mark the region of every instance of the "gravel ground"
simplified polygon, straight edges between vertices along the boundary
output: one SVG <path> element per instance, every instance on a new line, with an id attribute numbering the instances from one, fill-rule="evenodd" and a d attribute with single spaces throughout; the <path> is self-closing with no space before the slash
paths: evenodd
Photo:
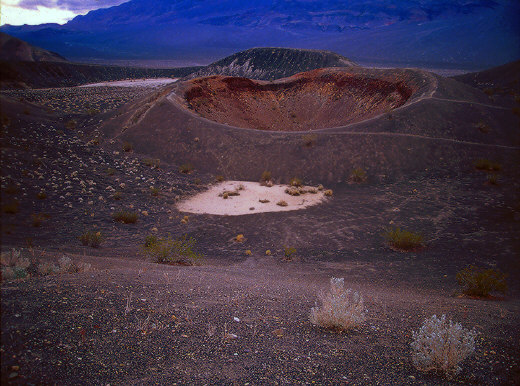
<path id="1" fill-rule="evenodd" d="M 177 164 L 166 164 L 132 152 L 105 148 L 95 125 L 105 116 L 60 110 L 72 97 L 80 107 L 93 97 L 81 89 L 65 89 L 53 115 L 47 112 L 52 97 L 41 99 L 42 108 L 26 102 L 36 94 L 54 91 L 25 91 L 23 103 L 3 100 L 1 149 L 2 249 L 18 248 L 27 259 L 55 264 L 65 255 L 77 264 L 88 263 L 91 269 L 43 276 L 32 269 L 27 277 L 2 280 L 1 384 L 432 384 L 519 384 L 520 288 L 514 279 L 519 274 L 517 233 L 519 229 L 518 184 L 510 170 L 502 172 L 497 186 L 488 185 L 484 171 L 439 178 L 435 172 L 403 178 L 333 186 L 334 196 L 323 203 L 301 211 L 231 216 L 180 213 L 175 203 L 205 189 L 216 177 L 198 172 L 182 173 Z M 416 371 L 411 360 L 411 334 L 432 314 L 444 314 L 477 332 L 476 353 L 462 364 L 462 371 L 454 377 Z M 310 310 L 332 277 L 344 277 L 347 286 L 363 294 L 367 311 L 367 321 L 355 330 L 341 333 L 318 328 L 309 322 Z M 509 272 L 509 291 L 503 296 L 485 300 L 461 297 L 454 275 L 470 263 Z M 146 235 L 168 236 L 189 235 L 197 240 L 194 250 L 205 255 L 193 266 L 155 265 L 142 250 Z M 403 254 L 389 249 L 381 235 L 386 226 L 401 225 L 426 235 L 426 247 L 421 251 Z M 104 238 L 100 248 L 83 247 L 77 237 L 86 231 L 100 232 Z M 139 217 L 135 224 L 116 223 L 111 215 L 118 210 L 134 211 Z M 128 89 L 117 97 L 129 101 L 144 90 Z M 285 247 L 295 247 L 295 255 L 284 260 Z M 9 203 L 18 207 L 14 214 L 4 210 Z M 108 113 L 119 104 L 107 101 Z M 71 118 L 77 121 L 74 128 L 65 127 Z"/>

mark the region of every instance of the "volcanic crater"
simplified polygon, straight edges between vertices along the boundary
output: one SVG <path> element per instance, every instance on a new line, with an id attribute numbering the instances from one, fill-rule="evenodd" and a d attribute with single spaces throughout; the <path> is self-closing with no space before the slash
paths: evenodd
<path id="1" fill-rule="evenodd" d="M 184 93 L 185 106 L 206 119 L 236 127 L 275 131 L 304 131 L 343 126 L 368 119 L 389 111 L 405 104 L 416 90 L 401 79 L 376 78 L 365 74 L 359 74 L 341 71 L 315 70 L 272 82 L 253 80 L 239 77 L 213 76 L 198 78 L 188 81 Z"/>

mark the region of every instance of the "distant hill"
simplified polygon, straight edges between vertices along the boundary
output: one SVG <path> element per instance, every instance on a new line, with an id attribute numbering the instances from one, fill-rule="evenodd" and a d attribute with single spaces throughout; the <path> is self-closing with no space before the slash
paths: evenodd
<path id="1" fill-rule="evenodd" d="M 270 80 L 288 77 L 298 73 L 320 68 L 331 67 L 340 67 L 355 66 L 356 64 L 345 57 L 329 51 L 310 50 L 283 48 L 268 48 L 254 48 L 239 52 L 213 63 L 190 75 L 190 78 L 214 75 L 220 75 L 244 77 L 261 80 Z"/>
<path id="2" fill-rule="evenodd" d="M 166 77 L 183 77 L 198 69 L 200 67 L 187 67 L 168 69 L 156 69 L 129 67 L 94 65 L 63 62 L 22 62 L 0 61 L 0 89 L 39 88 L 68 87 L 81 85 L 82 84 L 131 79 Z"/>
<path id="3" fill-rule="evenodd" d="M 507 93 L 511 92 L 520 93 L 520 60 L 519 60 L 500 66 L 491 68 L 483 71 L 454 76 L 453 78 L 462 82 L 481 89 L 498 89 L 494 91 L 499 91 L 503 93 Z"/>
<path id="4" fill-rule="evenodd" d="M 58 54 L 38 47 L 33 46 L 24 41 L 4 33 L 0 32 L 0 60 L 5 61 L 21 61 L 38 62 L 42 61 L 55 62 L 66 62 L 65 58 Z"/>
<path id="5" fill-rule="evenodd" d="M 118 6 L 96 10 L 75 18 L 64 25 L 46 24 L 39 26 L 2 26 L 0 30 L 36 45 L 60 53 L 70 59 L 83 61 L 89 58 L 116 59 L 172 59 L 203 63 L 208 63 L 236 52 L 253 47 L 273 46 L 331 50 L 359 62 L 376 63 L 391 63 L 401 66 L 440 68 L 484 69 L 520 58 L 520 32 L 518 20 L 520 2 L 508 0 L 325 0 L 200 0 L 196 1 L 176 0 L 142 0 L 131 0 Z"/>

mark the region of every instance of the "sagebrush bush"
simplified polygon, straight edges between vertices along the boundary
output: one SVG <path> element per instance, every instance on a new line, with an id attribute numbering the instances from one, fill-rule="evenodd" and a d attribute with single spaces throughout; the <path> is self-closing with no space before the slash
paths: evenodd
<path id="1" fill-rule="evenodd" d="M 341 330 L 348 330 L 359 326 L 364 323 L 366 319 L 363 298 L 359 293 L 352 290 L 344 288 L 344 278 L 336 278 L 332 277 L 330 281 L 330 291 L 326 293 L 321 292 L 318 296 L 322 304 L 321 307 L 315 307 L 311 309 L 310 319 L 311 323 L 325 328 Z"/>
<path id="2" fill-rule="evenodd" d="M 415 250 L 423 246 L 423 236 L 417 233 L 405 230 L 401 230 L 398 226 L 397 228 L 390 228 L 385 231 L 383 235 L 392 248 L 402 251 L 410 251 Z"/>
<path id="3" fill-rule="evenodd" d="M 417 332 L 413 331 L 413 340 L 411 344 L 412 350 L 412 358 L 414 366 L 421 371 L 428 371 L 435 370 L 444 372 L 447 375 L 455 374 L 460 371 L 460 363 L 475 351 L 475 342 L 476 332 L 465 329 L 458 323 L 454 323 L 443 315 L 439 319 L 435 314 L 430 318 L 425 320 L 422 326 Z"/>
<path id="4" fill-rule="evenodd" d="M 490 293 L 495 291 L 503 293 L 507 292 L 507 284 L 506 279 L 507 275 L 498 270 L 492 269 L 487 269 L 470 265 L 457 273 L 456 278 L 459 285 L 463 287 L 463 291 L 466 295 L 482 297 L 489 296 Z"/>
<path id="5" fill-rule="evenodd" d="M 195 247 L 197 241 L 193 237 L 187 238 L 187 234 L 177 239 L 172 239 L 171 235 L 166 238 L 159 238 L 153 243 L 149 247 L 145 248 L 145 253 L 157 263 L 170 264 L 179 264 L 192 265 L 197 260 L 201 259 L 204 256 L 195 252 L 193 248 Z"/>

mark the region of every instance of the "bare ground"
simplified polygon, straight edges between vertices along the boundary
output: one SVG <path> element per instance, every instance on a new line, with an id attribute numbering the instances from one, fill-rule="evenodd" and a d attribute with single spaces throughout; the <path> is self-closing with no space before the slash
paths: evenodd
<path id="1" fill-rule="evenodd" d="M 59 119 L 34 106 L 2 100 L 2 114 L 9 117 L 2 134 L 2 204 L 18 200 L 20 210 L 14 214 L 2 213 L 2 248 L 26 248 L 23 253 L 52 261 L 64 255 L 92 264 L 93 271 L 2 281 L 1 371 L 3 384 L 248 384 L 519 384 L 520 287 L 515 279 L 520 274 L 518 234 L 520 221 L 518 170 L 506 162 L 498 174 L 498 185 L 489 185 L 487 173 L 475 170 L 469 158 L 465 168 L 447 171 L 440 168 L 403 175 L 371 175 L 364 184 L 334 183 L 334 197 L 320 205 L 300 211 L 235 216 L 191 215 L 185 224 L 180 221 L 185 216 L 174 208 L 177 201 L 203 189 L 215 176 L 195 171 L 189 175 L 179 172 L 178 163 L 163 163 L 156 169 L 144 155 L 87 144 L 96 137 L 88 115 L 58 115 Z M 462 372 L 450 380 L 439 374 L 418 372 L 411 363 L 411 333 L 433 314 L 444 314 L 478 332 L 476 354 L 463 363 Z M 327 287 L 330 277 L 344 277 L 346 285 L 364 294 L 368 317 L 366 324 L 354 331 L 341 333 L 320 329 L 309 322 L 310 309 L 316 304 L 318 291 Z M 187 234 L 197 239 L 197 251 L 206 255 L 199 266 L 184 267 L 153 264 L 141 253 L 145 236 L 152 233 L 162 236 Z M 507 295 L 488 300 L 459 297 L 455 274 L 469 264 L 498 268 L 509 274 Z M 417 253 L 398 253 L 387 247 L 380 233 L 393 224 L 425 234 L 427 248 Z M 77 237 L 86 230 L 102 231 L 105 241 L 98 249 L 81 246 Z M 137 224 L 115 224 L 110 215 L 119 208 L 139 212 Z M 284 246 L 297 248 L 293 261 L 283 261 Z M 31 214 L 49 214 L 40 227 L 33 227 Z M 68 131 L 63 124 L 74 117 L 78 128 Z M 247 238 L 242 244 L 232 240 L 239 233 Z M 69 90 L 59 103 L 69 105 Z M 158 187 L 158 196 L 151 195 L 150 186 Z M 122 193 L 120 201 L 113 198 L 114 190 Z M 134 91 L 119 94 L 134 98 Z M 36 198 L 42 189 L 47 198 Z"/>

